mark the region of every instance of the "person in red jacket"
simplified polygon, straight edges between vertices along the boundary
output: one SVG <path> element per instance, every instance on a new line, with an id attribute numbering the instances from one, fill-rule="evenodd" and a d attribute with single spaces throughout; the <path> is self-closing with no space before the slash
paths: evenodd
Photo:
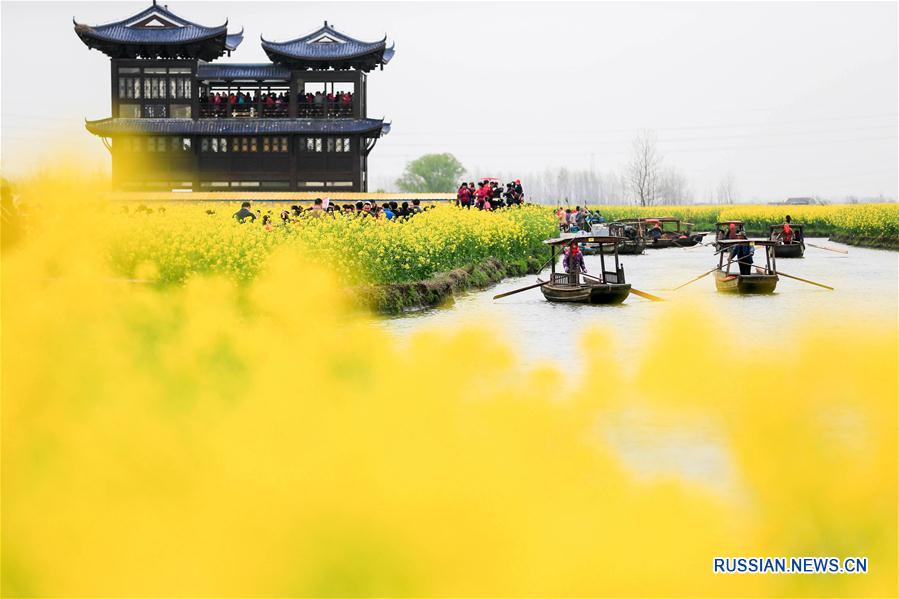
<path id="1" fill-rule="evenodd" d="M 784 244 L 788 244 L 792 243 L 793 237 L 793 232 L 791 227 L 789 223 L 785 223 L 783 226 L 782 240 Z"/>
<path id="2" fill-rule="evenodd" d="M 476 204 L 479 210 L 483 210 L 485 206 L 486 199 L 490 193 L 489 187 L 486 181 L 481 181 L 477 190 L 475 194 L 476 200 Z"/>
<path id="3" fill-rule="evenodd" d="M 457 205 L 465 208 L 470 209 L 472 197 L 471 196 L 471 192 L 465 182 L 463 182 L 460 187 L 457 193 Z"/>

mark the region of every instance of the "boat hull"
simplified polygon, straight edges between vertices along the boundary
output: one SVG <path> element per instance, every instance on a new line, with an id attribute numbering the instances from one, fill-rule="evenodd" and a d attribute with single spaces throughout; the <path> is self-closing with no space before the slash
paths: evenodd
<path id="1" fill-rule="evenodd" d="M 715 282 L 717 291 L 729 293 L 748 294 L 769 294 L 774 292 L 778 279 L 777 275 L 767 274 L 753 274 L 749 275 L 731 274 L 727 274 L 719 271 L 715 273 Z"/>
<path id="2" fill-rule="evenodd" d="M 621 304 L 628 297 L 631 288 L 631 284 L 614 284 L 609 283 L 605 284 L 598 284 L 591 286 L 590 303 L 608 305 Z"/>
<path id="3" fill-rule="evenodd" d="M 774 254 L 776 258 L 802 258 L 804 255 L 804 245 L 801 243 L 791 243 L 789 244 L 785 244 L 774 246 Z"/>
<path id="4" fill-rule="evenodd" d="M 591 294 L 590 286 L 581 286 L 559 285 L 551 283 L 544 285 L 540 288 L 546 300 L 551 302 L 574 303 L 589 303 Z"/>
<path id="5" fill-rule="evenodd" d="M 566 303 L 585 303 L 607 305 L 623 303 L 630 293 L 630 284 L 609 284 L 584 285 L 578 286 L 551 284 L 542 285 L 541 289 L 546 301 Z"/>
<path id="6" fill-rule="evenodd" d="M 646 249 L 662 249 L 669 248 L 674 246 L 673 240 L 660 238 L 661 239 L 654 240 L 646 244 Z"/>
<path id="7" fill-rule="evenodd" d="M 618 255 L 638 255 L 643 254 L 646 246 L 645 241 L 639 240 L 641 241 L 626 241 L 621 243 L 618 247 Z M 601 252 L 608 255 L 614 254 L 614 249 L 610 246 L 603 246 Z"/>

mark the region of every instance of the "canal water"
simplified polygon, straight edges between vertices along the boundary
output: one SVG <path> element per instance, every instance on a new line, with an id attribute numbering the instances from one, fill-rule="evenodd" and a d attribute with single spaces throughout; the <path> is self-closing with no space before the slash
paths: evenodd
<path id="1" fill-rule="evenodd" d="M 664 298 L 666 302 L 653 302 L 631 295 L 622 306 L 604 306 L 548 303 L 538 288 L 495 301 L 492 296 L 534 283 L 534 275 L 509 279 L 487 290 L 464 294 L 448 306 L 375 322 L 392 333 L 402 342 L 419 330 L 468 325 L 487 328 L 506 341 L 526 366 L 554 362 L 568 371 L 582 372 L 584 348 L 581 331 L 596 326 L 611 334 L 617 360 L 609 367 L 635 371 L 648 344 L 669 344 L 674 356 L 698 344 L 714 344 L 720 335 L 735 335 L 756 344 L 770 341 L 773 347 L 788 341 L 790 332 L 807 323 L 853 334 L 852 323 L 865 322 L 896 332 L 899 301 L 899 253 L 842 245 L 822 239 L 806 239 L 809 243 L 849 252 L 842 254 L 808 246 L 803 259 L 781 259 L 777 261 L 779 271 L 835 287 L 834 292 L 781 276 L 773 296 L 745 296 L 717 293 L 712 274 L 676 292 L 673 288 L 714 267 L 718 263 L 712 246 L 648 250 L 641 256 L 621 256 L 627 280 L 636 288 Z M 745 489 L 715 420 L 692 425 L 661 422 L 650 412 L 635 404 L 607 417 L 597 431 L 616 450 L 624 464 L 637 476 L 646 478 L 674 476 L 701 484 L 724 496 L 741 497 Z M 684 333 L 685 338 L 664 338 L 664 323 L 669 307 L 680 306 L 700 322 L 712 322 L 714 333 Z M 600 272 L 600 256 L 585 256 L 588 272 Z M 459 357 L 476 363 L 482 356 Z M 709 364 L 710 372 L 720 365 Z M 585 373 L 588 379 L 598 373 Z"/>
<path id="2" fill-rule="evenodd" d="M 779 271 L 835 287 L 834 292 L 781 276 L 773 296 L 746 296 L 717 293 L 712 274 L 676 292 L 672 289 L 717 265 L 713 246 L 648 250 L 641 256 L 620 256 L 627 280 L 633 287 L 664 298 L 666 303 L 652 302 L 631 294 L 623 305 L 613 306 L 549 303 L 538 288 L 493 301 L 494 295 L 535 283 L 535 275 L 507 279 L 487 290 L 468 293 L 456 298 L 452 305 L 378 321 L 378 325 L 404 339 L 420 329 L 468 324 L 488 326 L 502 336 L 526 363 L 553 361 L 569 364 L 578 361 L 580 331 L 593 325 L 611 333 L 622 356 L 638 352 L 640 344 L 653 340 L 653 327 L 657 327 L 665 305 L 681 303 L 702 311 L 702 316 L 722 325 L 728 333 L 756 341 L 781 339 L 785 332 L 812 318 L 816 326 L 839 327 L 848 322 L 872 322 L 896 331 L 899 281 L 899 252 L 870 249 L 834 243 L 824 239 L 808 238 L 806 242 L 849 252 L 843 254 L 807 246 L 804 259 L 778 259 Z M 598 273 L 601 269 L 599 256 L 584 256 L 588 272 Z M 679 340 L 684 348 L 691 343 L 714 343 L 713 339 Z"/>

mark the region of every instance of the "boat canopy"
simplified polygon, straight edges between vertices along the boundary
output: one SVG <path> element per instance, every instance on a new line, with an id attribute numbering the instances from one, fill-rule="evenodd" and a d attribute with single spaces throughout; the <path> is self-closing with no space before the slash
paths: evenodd
<path id="1" fill-rule="evenodd" d="M 543 243 L 551 246 L 562 245 L 567 245 L 573 242 L 581 243 L 608 244 L 617 244 L 627 239 L 625 237 L 615 236 L 578 235 L 574 236 L 555 238 L 544 240 Z"/>
<path id="2" fill-rule="evenodd" d="M 741 220 L 728 220 L 726 221 L 717 222 L 716 224 L 717 226 L 733 224 L 737 225 L 741 225 L 745 223 Z"/>

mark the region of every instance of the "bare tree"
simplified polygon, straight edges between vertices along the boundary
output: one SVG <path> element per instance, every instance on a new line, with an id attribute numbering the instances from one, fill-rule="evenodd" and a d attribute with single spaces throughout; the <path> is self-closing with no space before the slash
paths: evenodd
<path id="1" fill-rule="evenodd" d="M 644 131 L 634 140 L 631 160 L 625 168 L 624 178 L 628 189 L 637 202 L 642 206 L 652 205 L 656 198 L 658 181 L 662 158 L 657 151 L 655 135 L 648 131 Z"/>
<path id="2" fill-rule="evenodd" d="M 718 185 L 716 191 L 716 199 L 719 204 L 734 204 L 738 199 L 738 195 L 735 178 L 733 174 L 729 172 L 723 176 Z"/>
<path id="3" fill-rule="evenodd" d="M 690 190 L 689 183 L 685 175 L 677 167 L 671 166 L 661 170 L 658 177 L 658 183 L 656 193 L 656 200 L 665 204 L 683 204 L 690 201 Z"/>

